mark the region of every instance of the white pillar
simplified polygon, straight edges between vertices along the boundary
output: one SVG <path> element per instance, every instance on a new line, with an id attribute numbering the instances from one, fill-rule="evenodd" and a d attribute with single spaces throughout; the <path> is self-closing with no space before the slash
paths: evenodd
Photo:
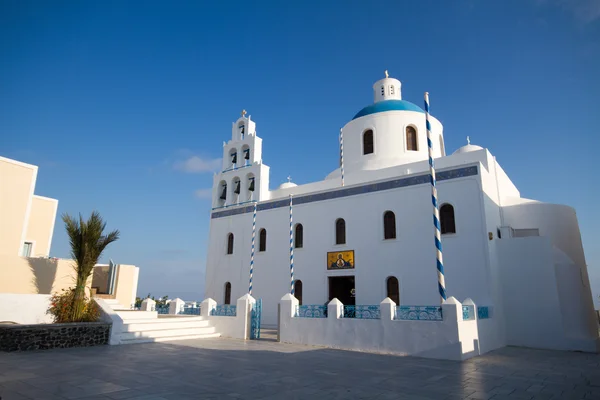
<path id="1" fill-rule="evenodd" d="M 147 298 L 142 301 L 140 309 L 142 311 L 155 311 L 155 308 L 156 302 L 150 298 Z"/>
<path id="2" fill-rule="evenodd" d="M 176 298 L 169 303 L 169 314 L 178 314 L 182 312 L 184 307 L 185 303 L 182 299 L 178 298 Z"/>
<path id="3" fill-rule="evenodd" d="M 299 302 L 291 293 L 287 293 L 281 298 L 279 312 L 280 312 L 279 325 L 280 333 L 279 331 L 280 342 L 293 342 L 292 337 L 293 332 L 292 319 L 294 317 L 296 309 L 299 304 Z"/>
<path id="4" fill-rule="evenodd" d="M 252 308 L 256 302 L 256 301 L 250 294 L 246 294 L 237 300 L 236 309 L 236 326 L 237 326 L 234 338 L 243 339 L 245 340 L 249 338 L 250 334 L 251 323 L 250 321 Z"/>
<path id="5" fill-rule="evenodd" d="M 391 298 L 387 297 L 380 304 L 380 317 L 382 321 L 390 321 L 394 319 L 396 304 Z"/>
<path id="6" fill-rule="evenodd" d="M 208 298 L 201 302 L 201 316 L 207 318 L 209 317 L 213 309 L 215 309 L 217 305 L 217 302 L 211 298 Z"/>
<path id="7" fill-rule="evenodd" d="M 328 314 L 328 319 L 338 319 L 342 317 L 343 315 L 343 303 L 336 298 L 335 298 L 329 302 L 327 306 Z"/>

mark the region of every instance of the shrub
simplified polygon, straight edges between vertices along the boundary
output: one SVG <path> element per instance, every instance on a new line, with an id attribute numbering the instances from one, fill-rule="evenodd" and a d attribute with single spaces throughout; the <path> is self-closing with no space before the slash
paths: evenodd
<path id="1" fill-rule="evenodd" d="M 84 298 L 83 301 L 83 309 L 81 315 L 81 317 L 76 320 L 72 320 L 74 299 L 75 295 L 75 288 L 64 289 L 59 293 L 53 294 L 50 299 L 50 306 L 46 312 L 54 317 L 54 323 L 77 322 L 94 322 L 98 320 L 100 316 L 100 312 L 97 304 L 92 299 Z"/>

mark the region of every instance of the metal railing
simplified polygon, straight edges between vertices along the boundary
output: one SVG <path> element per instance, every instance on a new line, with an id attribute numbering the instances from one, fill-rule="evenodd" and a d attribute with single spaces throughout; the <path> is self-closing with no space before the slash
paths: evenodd
<path id="1" fill-rule="evenodd" d="M 294 317 L 307 318 L 327 318 L 327 305 L 300 305 L 296 307 L 295 313 Z"/>
<path id="2" fill-rule="evenodd" d="M 154 306 L 154 311 L 157 311 L 158 314 L 164 315 L 169 314 L 169 308 L 170 310 L 169 304 L 160 305 L 158 304 Z"/>
<path id="3" fill-rule="evenodd" d="M 368 319 L 381 319 L 380 305 L 345 305 L 343 312 L 343 318 Z"/>
<path id="4" fill-rule="evenodd" d="M 236 306 L 237 305 L 229 305 L 226 304 L 222 305 L 218 305 L 213 309 L 211 311 L 210 315 L 213 316 L 228 316 L 233 317 L 237 315 Z"/>
<path id="5" fill-rule="evenodd" d="M 438 306 L 397 306 L 394 318 L 396 320 L 414 320 L 437 321 L 443 321 L 442 312 L 442 308 Z"/>

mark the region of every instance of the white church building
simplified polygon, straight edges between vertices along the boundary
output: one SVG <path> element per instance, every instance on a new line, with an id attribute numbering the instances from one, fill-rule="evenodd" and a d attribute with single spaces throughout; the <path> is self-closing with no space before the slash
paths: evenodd
<path id="1" fill-rule="evenodd" d="M 434 241 L 425 111 L 420 107 L 401 98 L 401 81 L 385 77 L 373 85 L 374 103 L 363 108 L 342 128 L 343 164 L 321 181 L 300 185 L 288 182 L 270 190 L 269 167 L 263 163 L 262 140 L 257 135 L 255 122 L 244 113 L 233 125 L 231 139 L 223 145 L 223 168 L 214 178 L 206 277 L 206 295 L 221 304 L 230 304 L 248 292 L 252 252 L 253 212 L 256 203 L 255 242 L 252 297 L 262 300 L 263 326 L 277 326 L 279 300 L 290 291 L 290 194 L 293 200 L 293 241 L 295 296 L 302 305 L 323 305 L 335 298 L 345 305 L 378 304 L 388 296 L 397 305 L 440 305 Z M 489 150 L 470 143 L 447 154 L 442 123 L 430 116 L 436 171 L 446 289 L 447 293 L 462 302 L 468 298 L 493 312 L 494 328 L 504 345 L 594 351 L 598 348 L 598 323 L 594 312 L 588 274 L 575 209 L 564 205 L 550 204 L 524 198 Z M 340 149 L 331 148 L 334 158 Z"/>

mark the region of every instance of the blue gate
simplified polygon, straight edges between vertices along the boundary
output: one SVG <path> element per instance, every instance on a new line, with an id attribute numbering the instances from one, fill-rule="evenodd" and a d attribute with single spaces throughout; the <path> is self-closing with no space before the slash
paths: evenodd
<path id="1" fill-rule="evenodd" d="M 255 303 L 252 308 L 251 317 L 251 324 L 250 339 L 260 339 L 261 318 L 262 310 L 262 299 L 257 299 Z"/>

